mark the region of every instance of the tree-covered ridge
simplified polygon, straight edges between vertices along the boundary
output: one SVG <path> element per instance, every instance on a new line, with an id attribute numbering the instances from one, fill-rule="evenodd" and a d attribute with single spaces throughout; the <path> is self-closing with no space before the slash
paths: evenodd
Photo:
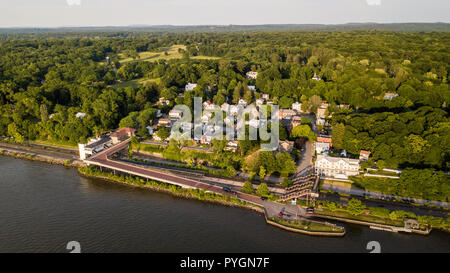
<path id="1" fill-rule="evenodd" d="M 182 103 L 192 106 L 193 96 L 199 96 L 219 104 L 236 101 L 243 98 L 249 101 L 259 98 L 261 93 L 269 94 L 272 100 L 283 108 L 289 108 L 294 101 L 302 102 L 304 110 L 315 112 L 322 99 L 329 102 L 327 115 L 332 116 L 333 133 L 338 143 L 337 147 L 358 155 L 360 149 L 369 149 L 376 160 L 383 161 L 388 166 L 429 167 L 447 169 L 449 151 L 448 106 L 450 94 L 448 84 L 450 33 L 442 32 L 421 33 L 370 31 L 326 32 L 290 32 L 212 33 L 172 33 L 116 32 L 94 36 L 88 33 L 79 33 L 80 38 L 72 38 L 75 33 L 59 34 L 51 38 L 43 34 L 31 40 L 28 34 L 4 37 L 0 40 L 0 135 L 10 135 L 18 139 L 46 139 L 78 143 L 93 135 L 118 127 L 121 120 L 127 118 L 122 124 L 135 124 L 141 135 L 145 135 L 144 125 L 154 119 L 156 107 L 166 112 L 171 105 Z M 147 51 L 160 52 L 173 45 L 184 45 L 186 49 L 179 49 L 182 58 L 152 62 L 138 60 L 138 53 Z M 147 85 L 118 85 L 139 79 L 149 79 Z M 245 79 L 245 73 L 251 70 L 260 72 L 256 80 Z M 171 102 L 169 107 L 155 105 L 161 96 Z M 191 91 L 183 92 L 187 82 L 198 83 L 198 87 Z M 191 58 L 199 55 L 221 57 L 216 60 L 201 60 Z M 120 62 L 122 55 L 136 60 L 124 63 Z M 399 94 L 391 100 L 384 98 L 386 93 Z M 75 117 L 78 112 L 87 114 L 83 119 Z M 256 85 L 257 92 L 249 90 L 248 85 Z M 315 75 L 321 77 L 320 81 L 310 79 Z M 349 109 L 337 106 L 349 104 Z M 106 57 L 110 57 L 110 64 L 106 64 Z"/>
<path id="2" fill-rule="evenodd" d="M 370 114 L 361 113 L 348 115 L 342 114 L 337 114 L 333 116 L 334 127 L 333 134 L 334 146 L 339 149 L 344 149 L 353 154 L 358 154 L 360 150 L 366 150 L 373 151 L 372 156 L 373 160 L 383 161 L 387 166 L 404 168 L 407 167 L 423 167 L 446 168 L 448 163 L 448 157 L 450 153 L 450 124 L 447 112 L 439 108 L 434 108 L 427 106 L 423 106 L 416 110 L 398 113 L 388 112 L 381 112 Z"/>

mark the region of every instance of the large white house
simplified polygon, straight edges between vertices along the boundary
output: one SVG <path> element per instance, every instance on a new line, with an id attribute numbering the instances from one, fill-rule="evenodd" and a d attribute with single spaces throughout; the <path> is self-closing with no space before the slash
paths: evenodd
<path id="1" fill-rule="evenodd" d="M 354 176 L 359 174 L 360 167 L 358 159 L 353 159 L 334 157 L 329 156 L 325 155 L 318 155 L 315 164 L 315 170 L 318 175 L 325 177 L 332 177 L 337 178 L 346 179 L 350 176 Z"/>

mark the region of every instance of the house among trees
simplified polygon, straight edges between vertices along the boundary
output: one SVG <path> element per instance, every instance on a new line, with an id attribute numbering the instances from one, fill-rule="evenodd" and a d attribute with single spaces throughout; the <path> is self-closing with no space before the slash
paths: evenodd
<path id="1" fill-rule="evenodd" d="M 370 151 L 362 150 L 361 149 L 359 158 L 360 162 L 364 161 L 367 162 L 369 158 L 371 153 Z"/>
<path id="2" fill-rule="evenodd" d="M 176 119 L 174 120 L 180 119 L 182 118 L 183 112 L 181 110 L 173 109 L 169 112 L 169 118 L 172 119 Z"/>
<path id="3" fill-rule="evenodd" d="M 246 78 L 249 79 L 257 79 L 258 73 L 259 72 L 250 71 L 246 73 Z"/>
<path id="4" fill-rule="evenodd" d="M 86 115 L 86 113 L 79 112 L 77 113 L 76 113 L 75 117 L 78 118 L 83 119 Z"/>
<path id="5" fill-rule="evenodd" d="M 292 109 L 298 112 L 299 113 L 303 112 L 302 111 L 301 106 L 302 108 L 302 103 L 296 102 L 295 101 L 292 105 Z"/>
<path id="6" fill-rule="evenodd" d="M 278 148 L 278 152 L 280 152 L 285 153 L 283 152 L 291 153 L 293 150 L 294 146 L 294 142 L 292 141 L 280 141 L 279 144 Z"/>
<path id="7" fill-rule="evenodd" d="M 316 142 L 315 147 L 316 153 L 319 154 L 326 153 L 330 151 L 330 143 L 328 142 Z"/>
<path id="8" fill-rule="evenodd" d="M 117 144 L 135 135 L 136 130 L 133 128 L 126 127 L 122 128 L 113 133 L 110 137 L 112 141 L 112 144 Z"/>
<path id="9" fill-rule="evenodd" d="M 289 131 L 292 131 L 293 129 L 294 128 L 301 125 L 301 117 L 299 116 L 293 116 L 291 119 L 291 120 L 288 126 Z"/>
<path id="10" fill-rule="evenodd" d="M 266 101 L 270 99 L 270 95 L 268 94 L 262 94 L 261 97 L 262 99 L 266 100 Z"/>
<path id="11" fill-rule="evenodd" d="M 316 140 L 316 142 L 326 142 L 330 144 L 330 147 L 333 147 L 332 142 L 332 137 L 327 135 L 319 135 Z"/>
<path id="12" fill-rule="evenodd" d="M 198 86 L 198 84 L 194 83 L 188 83 L 187 85 L 186 83 L 185 90 L 186 91 L 194 91 L 192 90 Z"/>
<path id="13" fill-rule="evenodd" d="M 168 118 L 160 118 L 158 121 L 158 126 L 162 126 L 169 127 L 171 126 L 171 120 Z"/>
<path id="14" fill-rule="evenodd" d="M 333 157 L 326 155 L 318 155 L 315 164 L 316 175 L 317 174 L 323 177 L 332 177 L 340 179 L 348 179 L 349 176 L 355 176 L 359 174 L 360 167 L 359 160 L 355 159 L 341 158 L 337 157 Z"/>
<path id="15" fill-rule="evenodd" d="M 228 145 L 224 148 L 224 150 L 231 151 L 235 153 L 237 151 L 239 144 L 238 146 L 238 141 L 230 141 L 226 144 Z"/>
<path id="16" fill-rule="evenodd" d="M 386 93 L 385 92 L 384 99 L 384 100 L 388 100 L 390 101 L 394 98 L 400 96 L 396 93 L 390 92 Z"/>
<path id="17" fill-rule="evenodd" d="M 296 115 L 297 113 L 296 111 L 289 109 L 279 109 L 279 119 L 284 119 L 289 118 L 289 119 Z"/>

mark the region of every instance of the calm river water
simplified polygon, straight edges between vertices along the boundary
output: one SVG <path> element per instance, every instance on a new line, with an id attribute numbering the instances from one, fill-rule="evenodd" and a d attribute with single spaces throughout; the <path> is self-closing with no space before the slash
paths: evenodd
<path id="1" fill-rule="evenodd" d="M 365 247 L 369 241 L 378 241 L 381 245 L 381 252 L 450 252 L 450 233 L 434 231 L 428 236 L 389 233 L 354 225 L 346 225 L 347 233 L 344 238 L 326 238 L 314 237 L 288 232 L 266 224 L 262 215 L 249 210 L 227 207 L 191 200 L 177 198 L 167 194 L 132 188 L 100 180 L 86 178 L 79 176 L 76 170 L 54 165 L 0 156 L 0 252 L 68 252 L 65 247 L 69 241 L 79 241 L 82 252 L 277 252 L 368 252 Z"/>

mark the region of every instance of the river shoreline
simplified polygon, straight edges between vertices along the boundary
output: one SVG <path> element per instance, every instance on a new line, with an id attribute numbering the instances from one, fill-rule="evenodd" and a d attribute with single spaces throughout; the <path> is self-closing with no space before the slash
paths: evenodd
<path id="1" fill-rule="evenodd" d="M 72 160 L 50 155 L 53 151 L 47 151 L 47 154 L 40 153 L 38 148 L 30 147 L 24 147 L 27 151 L 6 147 L 2 145 L 0 148 L 0 155 L 11 156 L 20 159 L 24 159 L 33 161 L 37 161 L 69 167 L 77 168 L 80 175 L 87 177 L 97 178 L 124 185 L 146 189 L 148 189 L 159 192 L 169 193 L 175 196 L 180 197 L 219 204 L 232 207 L 237 207 L 249 209 L 265 215 L 266 221 L 269 224 L 273 225 L 266 217 L 264 208 L 251 204 L 238 204 L 234 202 L 216 199 L 200 198 L 193 196 L 188 196 L 185 194 L 181 194 L 165 188 L 145 185 L 135 185 L 127 183 L 124 183 L 108 177 L 97 175 L 88 174 L 81 171 L 82 167 L 86 167 L 86 165 L 83 161 L 75 159 Z M 333 220 L 350 223 L 355 223 L 353 219 L 341 218 Z M 371 226 L 367 223 L 356 223 L 365 226 Z M 304 232 L 299 229 L 300 233 L 308 234 L 308 231 Z M 318 233 L 308 235 L 319 235 Z M 450 232 L 445 229 L 441 229 L 447 232 Z"/>
<path id="2" fill-rule="evenodd" d="M 231 207 L 243 208 L 252 210 L 262 214 L 264 214 L 264 209 L 255 205 L 249 203 L 245 204 L 238 204 L 233 202 L 222 200 L 206 198 L 204 199 L 200 199 L 195 196 L 178 193 L 165 188 L 149 185 L 140 185 L 127 183 L 119 181 L 111 177 L 91 174 L 85 173 L 80 167 L 77 172 L 84 177 L 99 179 L 118 184 L 131 187 L 138 188 L 160 192 L 168 193 L 174 196 L 195 200 L 204 201 L 212 203 L 219 204 Z"/>
<path id="3" fill-rule="evenodd" d="M 29 151 L 18 150 L 18 149 L 1 146 L 0 149 L 0 155 L 10 156 L 15 158 L 43 162 L 52 164 L 61 165 L 68 167 L 72 167 L 77 168 L 86 166 L 86 164 L 80 160 L 72 160 L 49 155 L 45 155 L 34 150 L 31 147 Z"/>

